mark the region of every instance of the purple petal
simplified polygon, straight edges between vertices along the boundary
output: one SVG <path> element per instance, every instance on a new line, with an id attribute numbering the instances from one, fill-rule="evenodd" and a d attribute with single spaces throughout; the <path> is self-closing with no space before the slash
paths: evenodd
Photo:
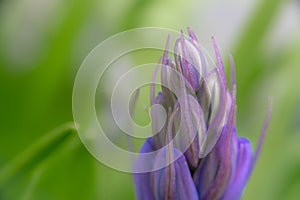
<path id="1" fill-rule="evenodd" d="M 224 200 L 232 200 L 239 199 L 245 187 L 251 172 L 252 160 L 253 162 L 252 155 L 252 150 L 250 142 L 246 139 L 241 137 L 238 141 L 238 154 L 236 162 L 236 167 L 235 172 L 232 176 L 232 183 L 228 185 L 227 191 L 223 197 Z"/>
<path id="2" fill-rule="evenodd" d="M 230 53 L 229 57 L 231 69 L 230 67 L 230 84 L 232 90 L 233 88 L 233 86 L 236 85 L 235 68 L 234 60 L 232 55 Z"/>
<path id="3" fill-rule="evenodd" d="M 151 183 L 150 176 L 150 172 L 146 173 L 134 173 L 133 176 L 134 177 L 135 193 L 136 199 L 141 200 L 153 200 L 154 198 L 153 194 L 152 193 Z M 152 138 L 148 138 L 141 149 L 140 153 L 146 153 L 154 151 L 155 147 L 154 148 L 154 143 Z M 144 160 L 140 159 L 142 158 L 140 156 L 137 160 L 136 165 L 144 165 Z"/>
<path id="4" fill-rule="evenodd" d="M 179 199 L 186 200 L 198 200 L 198 194 L 197 192 L 185 158 L 181 152 L 176 149 L 170 150 L 165 150 L 158 153 L 157 158 L 158 163 L 167 161 L 169 156 L 168 153 L 172 153 L 174 157 L 180 157 L 175 162 L 164 168 L 153 172 L 151 175 L 153 183 L 153 192 L 155 199 L 170 199 L 175 200 Z"/>
<path id="5" fill-rule="evenodd" d="M 261 131 L 257 147 L 256 146 L 256 150 L 255 152 L 253 164 L 252 168 L 253 168 L 256 162 L 261 151 L 264 140 L 266 133 L 268 127 L 270 122 L 272 111 L 272 99 L 269 99 L 269 103 L 267 115 L 266 115 L 262 130 Z"/>
<path id="6" fill-rule="evenodd" d="M 151 105 L 153 105 L 155 100 L 155 92 L 156 94 L 155 87 L 155 82 L 157 75 L 158 70 L 160 65 L 158 64 L 156 67 L 152 77 L 151 91 L 150 94 Z M 161 62 L 162 58 L 161 58 L 159 63 Z"/>
<path id="7" fill-rule="evenodd" d="M 187 28 L 188 32 L 190 38 L 193 42 L 198 43 L 198 39 L 194 32 L 189 28 L 191 27 L 189 27 Z"/>
<path id="8" fill-rule="evenodd" d="M 219 199 L 223 195 L 227 188 L 227 185 L 230 179 L 230 173 L 232 169 L 232 164 L 236 158 L 237 150 L 236 152 L 237 147 L 235 145 L 237 144 L 236 140 L 235 132 L 233 132 L 231 139 L 232 139 L 230 147 L 228 144 L 228 138 L 231 134 L 230 129 L 227 125 L 223 130 L 221 136 L 219 140 L 213 149 L 206 157 L 202 159 L 201 163 L 195 172 L 193 178 L 200 197 L 200 199 Z M 230 153 L 228 158 L 228 149 Z"/>

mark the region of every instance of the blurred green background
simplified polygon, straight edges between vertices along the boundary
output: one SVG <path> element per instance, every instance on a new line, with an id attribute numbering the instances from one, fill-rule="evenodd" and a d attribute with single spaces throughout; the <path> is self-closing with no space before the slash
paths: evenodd
<path id="1" fill-rule="evenodd" d="M 300 89 L 299 85 L 300 69 L 300 2 L 295 0 L 243 1 L 233 0 L 191 1 L 125 0 L 98 1 L 94 0 L 85 1 L 73 0 L 1 0 L 0 5 L 0 144 L 0 199 L 41 199 L 45 200 L 86 199 L 134 199 L 132 176 L 109 168 L 96 161 L 86 150 L 69 124 L 60 126 L 72 121 L 72 88 L 76 73 L 82 61 L 97 44 L 113 34 L 135 27 L 156 26 L 180 30 L 190 26 L 195 32 L 204 46 L 210 45 L 210 38 L 213 34 L 217 41 L 227 68 L 229 65 L 227 56 L 231 51 L 236 63 L 238 94 L 237 128 L 239 135 L 248 137 L 255 147 L 267 108 L 267 101 L 269 96 L 273 97 L 273 114 L 261 156 L 246 188 L 243 199 L 300 199 Z"/>

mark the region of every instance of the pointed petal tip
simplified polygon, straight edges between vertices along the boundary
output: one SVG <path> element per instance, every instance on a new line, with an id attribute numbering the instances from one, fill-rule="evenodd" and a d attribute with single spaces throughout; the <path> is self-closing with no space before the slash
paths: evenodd
<path id="1" fill-rule="evenodd" d="M 270 121 L 272 113 L 272 98 L 269 97 L 268 102 L 268 109 L 264 122 L 260 135 L 256 149 L 255 154 L 253 160 L 252 169 L 256 163 L 261 151 L 264 141 L 266 134 Z"/>
<path id="2" fill-rule="evenodd" d="M 168 34 L 166 43 L 164 52 L 162 60 L 162 64 L 165 65 L 167 64 L 169 50 L 170 40 L 170 34 Z"/>
<path id="3" fill-rule="evenodd" d="M 198 42 L 198 38 L 197 38 L 195 33 L 194 33 L 190 27 L 187 27 L 188 33 L 191 39 L 195 41 L 197 44 Z"/>
<path id="4" fill-rule="evenodd" d="M 156 67 L 152 76 L 152 80 L 150 92 L 150 99 L 151 105 L 153 105 L 155 101 L 155 92 L 156 94 L 155 86 L 155 82 L 157 75 L 160 64 L 158 64 L 162 62 L 162 58 L 160 58 L 160 60 Z"/>
<path id="5" fill-rule="evenodd" d="M 236 80 L 235 65 L 234 60 L 232 55 L 230 52 L 229 56 L 230 66 L 230 81 L 231 89 L 234 87 L 232 86 L 236 84 Z"/>
<path id="6" fill-rule="evenodd" d="M 212 43 L 215 50 L 216 50 L 217 46 L 217 44 L 216 40 L 214 36 L 211 36 Z"/>
<path id="7" fill-rule="evenodd" d="M 213 45 L 213 46 L 217 60 L 218 64 L 218 68 L 219 68 L 222 81 L 225 87 L 226 87 L 226 78 L 223 62 L 221 56 L 221 55 L 217 46 L 216 41 L 214 37 L 214 36 L 211 37 Z"/>

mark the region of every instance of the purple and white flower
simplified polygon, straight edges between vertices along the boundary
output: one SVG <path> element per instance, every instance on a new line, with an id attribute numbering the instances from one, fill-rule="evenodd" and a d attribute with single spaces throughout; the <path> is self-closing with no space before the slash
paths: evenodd
<path id="1" fill-rule="evenodd" d="M 219 199 L 225 199 L 232 200 L 240 198 L 258 157 L 270 118 L 271 109 L 270 108 L 255 153 L 254 153 L 248 140 L 237 135 L 235 125 L 236 103 L 236 89 L 234 65 L 231 57 L 231 74 L 230 89 L 228 89 L 222 60 L 214 38 L 212 39 L 217 61 L 217 67 L 209 68 L 203 51 L 194 33 L 188 28 L 188 39 L 183 35 L 176 41 L 174 49 L 174 61 L 168 57 L 169 51 L 169 38 L 168 38 L 165 52 L 161 59 L 161 76 L 162 90 L 156 96 L 154 84 L 151 90 L 151 104 L 161 104 L 167 111 L 167 123 L 159 132 L 152 137 L 147 139 L 139 153 L 146 153 L 160 150 L 151 164 L 153 171 L 145 173 L 134 173 L 134 179 L 136 198 L 141 200 L 162 199 L 185 199 L 189 200 L 204 199 L 210 200 Z M 155 111 L 151 112 L 153 130 L 157 130 L 156 126 L 161 117 Z M 175 157 L 179 158 L 163 168 L 156 170 L 157 163 L 168 162 Z M 138 159 L 136 165 L 143 165 L 145 161 Z M 174 140 L 176 134 L 181 135 Z"/>

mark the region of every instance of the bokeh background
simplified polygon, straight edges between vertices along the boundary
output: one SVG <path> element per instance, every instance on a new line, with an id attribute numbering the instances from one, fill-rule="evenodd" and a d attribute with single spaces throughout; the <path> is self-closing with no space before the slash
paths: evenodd
<path id="1" fill-rule="evenodd" d="M 255 147 L 267 108 L 268 96 L 273 97 L 273 114 L 261 156 L 246 188 L 243 199 L 300 199 L 300 86 L 299 82 L 300 72 L 300 0 L 241 0 L 184 1 L 134 0 L 89 1 L 69 0 L 0 0 L 0 199 L 42 200 L 91 199 L 134 199 L 132 175 L 113 170 L 96 161 L 83 146 L 75 132 L 62 125 L 72 121 L 72 88 L 76 73 L 82 61 L 97 44 L 112 35 L 131 28 L 147 26 L 156 26 L 180 30 L 189 26 L 195 31 L 204 46 L 210 45 L 212 34 L 216 38 L 227 68 L 229 65 L 227 55 L 231 52 L 235 60 L 237 74 L 238 96 L 237 128 L 239 135 L 248 137 Z"/>

